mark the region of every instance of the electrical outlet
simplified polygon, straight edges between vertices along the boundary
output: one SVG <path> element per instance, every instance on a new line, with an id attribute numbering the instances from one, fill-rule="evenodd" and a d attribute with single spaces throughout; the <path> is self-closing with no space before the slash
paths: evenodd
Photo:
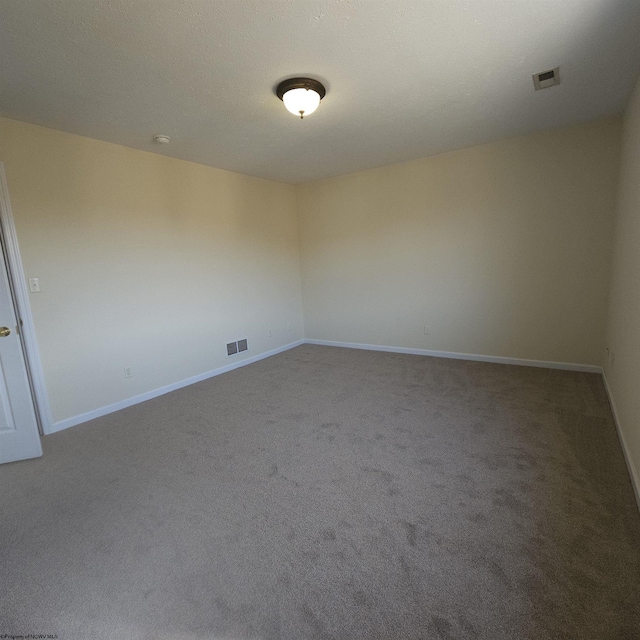
<path id="1" fill-rule="evenodd" d="M 39 278 L 29 278 L 29 282 L 30 292 L 40 292 Z"/>
<path id="2" fill-rule="evenodd" d="M 133 375 L 131 367 L 125 367 L 124 370 L 124 374 L 125 378 L 131 378 Z"/>
<path id="3" fill-rule="evenodd" d="M 289 333 L 292 329 L 292 327 L 291 323 L 288 323 L 287 326 L 287 330 Z"/>
<path id="4" fill-rule="evenodd" d="M 429 325 L 425 325 L 424 328 L 424 334 L 427 335 L 431 335 L 431 326 Z"/>

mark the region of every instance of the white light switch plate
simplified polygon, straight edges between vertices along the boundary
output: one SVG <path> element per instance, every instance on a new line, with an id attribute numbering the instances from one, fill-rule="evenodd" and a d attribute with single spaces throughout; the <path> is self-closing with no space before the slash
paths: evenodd
<path id="1" fill-rule="evenodd" d="M 29 285 L 30 291 L 34 293 L 36 292 L 40 292 L 39 278 L 29 278 Z"/>

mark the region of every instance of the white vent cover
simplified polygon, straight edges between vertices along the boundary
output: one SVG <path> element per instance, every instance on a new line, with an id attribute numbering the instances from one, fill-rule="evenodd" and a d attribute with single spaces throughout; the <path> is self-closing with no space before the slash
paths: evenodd
<path id="1" fill-rule="evenodd" d="M 242 352 L 248 351 L 248 339 L 240 339 L 232 342 L 226 343 L 226 351 L 228 357 L 238 354 Z"/>
<path id="2" fill-rule="evenodd" d="M 534 86 L 536 91 L 554 86 L 560 84 L 559 67 L 552 68 L 553 69 L 534 74 L 533 75 Z"/>

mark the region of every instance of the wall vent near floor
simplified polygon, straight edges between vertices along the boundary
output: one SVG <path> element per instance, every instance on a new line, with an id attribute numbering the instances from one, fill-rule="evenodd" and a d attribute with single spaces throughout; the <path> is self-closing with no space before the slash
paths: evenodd
<path id="1" fill-rule="evenodd" d="M 232 356 L 243 352 L 248 351 L 248 339 L 247 338 L 234 341 L 226 344 L 227 356 Z"/>
<path id="2" fill-rule="evenodd" d="M 533 78 L 534 86 L 536 91 L 560 84 L 559 67 L 535 74 L 533 74 Z"/>

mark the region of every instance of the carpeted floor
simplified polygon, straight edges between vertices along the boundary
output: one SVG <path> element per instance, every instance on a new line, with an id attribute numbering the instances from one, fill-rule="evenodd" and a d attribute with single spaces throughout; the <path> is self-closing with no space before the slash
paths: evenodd
<path id="1" fill-rule="evenodd" d="M 600 376 L 589 374 L 305 345 L 241 369 L 45 438 L 43 458 L 0 467 L 0 634 L 58 634 L 59 640 L 196 640 L 400 639 L 575 640 L 640 638 L 640 519 Z"/>

